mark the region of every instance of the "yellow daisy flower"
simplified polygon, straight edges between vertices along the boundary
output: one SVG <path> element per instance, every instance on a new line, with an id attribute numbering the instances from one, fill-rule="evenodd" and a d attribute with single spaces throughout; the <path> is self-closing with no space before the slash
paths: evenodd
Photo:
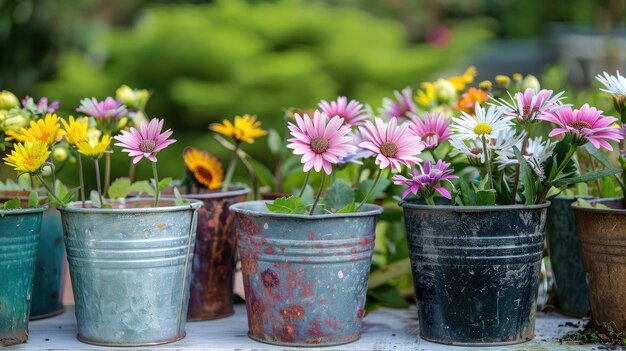
<path id="1" fill-rule="evenodd" d="M 87 117 L 80 118 L 74 119 L 74 116 L 69 116 L 69 123 L 62 119 L 61 120 L 66 132 L 65 138 L 69 145 L 76 147 L 78 144 L 87 140 L 87 131 L 89 122 Z"/>
<path id="2" fill-rule="evenodd" d="M 251 116 L 247 114 L 243 116 L 236 116 L 234 119 L 234 124 L 228 120 L 224 120 L 223 124 L 215 123 L 210 125 L 209 129 L 225 136 L 233 138 L 238 142 L 244 141 L 251 144 L 254 143 L 255 138 L 266 135 L 266 131 L 260 128 L 261 122 L 256 121 L 256 116 Z"/>
<path id="3" fill-rule="evenodd" d="M 4 158 L 5 164 L 11 167 L 18 172 L 34 174 L 39 173 L 46 162 L 50 154 L 50 151 L 47 143 L 39 141 L 27 141 L 23 143 L 16 143 L 11 153 Z"/>
<path id="4" fill-rule="evenodd" d="M 91 137 L 82 142 L 77 144 L 78 151 L 83 154 L 93 159 L 99 159 L 108 148 L 111 142 L 111 138 L 109 135 L 105 134 L 100 141 L 98 138 Z"/>
<path id="5" fill-rule="evenodd" d="M 183 153 L 183 158 L 186 166 L 193 174 L 196 181 L 205 186 L 212 191 L 220 188 L 222 184 L 224 175 L 224 170 L 220 160 L 206 152 L 192 147 L 187 147 Z"/>
<path id="6" fill-rule="evenodd" d="M 454 76 L 447 79 L 454 85 L 454 86 L 457 91 L 461 91 L 465 90 L 466 85 L 472 83 L 477 74 L 477 69 L 473 66 L 469 66 L 464 73 L 460 76 Z"/>
<path id="7" fill-rule="evenodd" d="M 9 130 L 6 131 L 7 136 L 6 141 L 15 140 L 19 142 L 34 141 L 39 141 L 45 143 L 50 146 L 61 140 L 65 132 L 61 127 L 59 120 L 62 120 L 55 114 L 46 114 L 45 118 L 40 119 L 36 121 L 31 121 L 29 129 L 22 128 L 17 132 Z"/>
<path id="8" fill-rule="evenodd" d="M 430 106 L 433 101 L 435 101 L 436 97 L 435 85 L 431 82 L 423 82 L 420 89 L 417 91 L 417 95 L 415 96 L 415 100 L 417 104 L 421 107 L 425 107 Z"/>

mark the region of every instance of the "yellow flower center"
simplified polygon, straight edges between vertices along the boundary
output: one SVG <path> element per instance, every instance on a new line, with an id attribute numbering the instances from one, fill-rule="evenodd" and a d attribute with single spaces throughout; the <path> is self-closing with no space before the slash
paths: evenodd
<path id="1" fill-rule="evenodd" d="M 43 132 L 39 138 L 38 139 L 43 142 L 47 142 L 49 138 L 49 134 L 44 132 Z"/>
<path id="2" fill-rule="evenodd" d="M 145 153 L 149 153 L 153 151 L 156 145 L 156 142 L 153 140 L 142 140 L 142 141 L 139 146 L 139 148 L 141 151 Z"/>
<path id="3" fill-rule="evenodd" d="M 29 166 L 33 166 L 35 162 L 36 158 L 37 157 L 32 156 L 28 156 L 30 157 L 25 158 L 24 163 Z"/>
<path id="4" fill-rule="evenodd" d="M 489 124 L 485 123 L 478 123 L 474 128 L 474 132 L 479 135 L 484 135 L 489 134 L 492 132 L 492 128 Z"/>
<path id="5" fill-rule="evenodd" d="M 384 142 L 380 147 L 380 152 L 386 157 L 394 157 L 398 150 L 398 148 L 396 144 L 391 142 Z"/>
<path id="6" fill-rule="evenodd" d="M 314 137 L 311 141 L 311 148 L 315 153 L 320 154 L 324 152 L 328 149 L 329 146 L 329 142 L 327 138 L 321 137 Z"/>
<path id="7" fill-rule="evenodd" d="M 576 121 L 571 121 L 568 123 L 567 124 L 568 126 L 573 128 L 580 132 L 583 128 L 590 129 L 592 128 L 592 125 L 587 122 L 578 120 L 574 120 Z"/>

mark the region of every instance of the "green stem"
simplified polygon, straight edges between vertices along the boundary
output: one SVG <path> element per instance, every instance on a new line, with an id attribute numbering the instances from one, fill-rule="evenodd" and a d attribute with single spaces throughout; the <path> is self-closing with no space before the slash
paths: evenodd
<path id="1" fill-rule="evenodd" d="M 37 174 L 37 177 L 41 183 L 48 192 L 50 194 L 51 194 L 58 203 L 63 204 L 63 200 L 62 202 L 55 194 L 54 191 L 52 191 L 48 185 L 43 179 L 40 174 Z M 30 176 L 32 177 L 32 173 Z"/>
<path id="2" fill-rule="evenodd" d="M 357 170 L 356 177 L 354 184 L 357 184 L 357 186 L 359 182 L 364 169 L 364 164 L 360 164 Z"/>
<path id="3" fill-rule="evenodd" d="M 53 163 L 52 152 L 49 157 L 48 161 L 50 164 L 51 173 L 52 185 L 54 187 L 56 183 L 56 175 L 55 168 Z"/>
<path id="4" fill-rule="evenodd" d="M 425 201 L 428 205 L 435 206 L 435 204 L 434 200 L 432 196 L 428 197 L 427 198 L 426 196 Z"/>
<path id="5" fill-rule="evenodd" d="M 487 176 L 489 180 L 489 183 L 490 189 L 494 189 L 492 173 L 492 166 L 490 160 L 490 151 L 487 147 L 487 142 L 485 137 L 484 136 L 482 137 L 483 151 L 485 155 L 485 162 L 487 170 Z"/>
<path id="6" fill-rule="evenodd" d="M 518 162 L 515 169 L 514 183 L 513 184 L 511 198 L 511 204 L 514 205 L 516 204 L 517 189 L 519 185 L 519 181 L 521 169 L 521 166 L 519 162 Z M 528 141 L 529 139 L 528 133 L 524 136 L 521 152 L 522 155 L 525 155 L 526 150 Z"/>
<path id="7" fill-rule="evenodd" d="M 105 150 L 105 159 L 104 180 L 104 191 L 105 197 L 107 193 L 108 195 L 108 190 L 110 182 L 111 164 L 111 154 L 109 150 Z"/>
<path id="8" fill-rule="evenodd" d="M 553 180 L 560 175 L 563 170 L 567 165 L 576 151 L 577 146 L 573 146 L 568 152 L 562 162 L 557 169 L 556 174 L 555 172 L 554 178 L 550 177 L 546 183 L 544 188 L 537 200 L 537 204 L 541 204 L 545 202 L 547 195 L 551 188 Z"/>
<path id="9" fill-rule="evenodd" d="M 97 190 L 99 198 L 101 205 L 103 205 L 104 204 L 101 191 L 100 168 L 99 170 L 99 160 L 94 158 L 96 176 Z"/>
<path id="10" fill-rule="evenodd" d="M 154 176 L 155 184 L 155 191 L 156 195 L 155 200 L 154 207 L 158 207 L 159 198 L 160 192 L 159 186 L 159 182 L 157 170 L 156 162 L 152 162 L 153 176 Z"/>
<path id="11" fill-rule="evenodd" d="M 371 195 L 377 184 L 379 180 L 382 173 L 383 169 L 379 169 L 376 176 L 371 188 L 370 189 L 366 195 L 363 200 L 356 209 L 356 212 L 366 203 Z"/>
<path id="12" fill-rule="evenodd" d="M 308 184 L 310 176 L 310 171 L 306 173 L 305 179 L 303 184 L 299 192 L 298 197 L 302 197 L 303 194 Z"/>
<path id="13" fill-rule="evenodd" d="M 240 146 L 240 142 L 238 140 L 233 151 L 233 155 L 228 166 L 227 170 L 222 186 L 222 191 L 227 191 L 229 187 L 236 168 L 237 159 L 238 159 L 237 151 L 238 151 Z"/>
<path id="14" fill-rule="evenodd" d="M 85 195 L 84 178 L 82 164 L 81 155 L 79 151 L 77 157 L 78 162 L 79 172 L 80 194 L 81 197 L 82 207 L 85 208 Z"/>
<path id="15" fill-rule="evenodd" d="M 311 215 L 313 214 L 321 196 L 322 190 L 323 192 L 324 185 L 326 178 L 326 174 L 323 170 L 322 172 L 322 178 L 320 186 L 316 196 L 313 204 L 310 211 L 309 215 Z"/>

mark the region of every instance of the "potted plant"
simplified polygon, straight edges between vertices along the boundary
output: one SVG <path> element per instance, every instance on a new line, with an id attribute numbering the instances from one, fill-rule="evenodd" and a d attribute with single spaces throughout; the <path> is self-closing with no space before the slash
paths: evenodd
<path id="1" fill-rule="evenodd" d="M 543 254 L 544 230 L 548 200 L 568 185 L 614 174 L 617 170 L 601 170 L 577 176 L 572 157 L 578 147 L 590 142 L 596 147 L 607 147 L 609 141 L 620 137 L 607 127 L 612 123 L 612 118 L 601 116 L 602 112 L 586 105 L 576 111 L 561 103 L 561 94 L 553 95 L 551 91 L 529 89 L 514 97 L 492 101 L 488 108 L 475 101 L 474 109 L 450 120 L 452 164 L 441 161 L 434 163 L 427 162 L 413 170 L 411 177 L 395 176 L 394 183 L 407 186 L 404 196 L 413 193 L 422 201 L 406 200 L 400 203 L 404 211 L 420 321 L 420 334 L 424 339 L 444 344 L 481 346 L 519 343 L 533 339 L 539 279 Z M 542 135 L 541 120 L 558 124 L 550 133 L 550 137 L 564 134 L 564 138 L 556 144 Z M 450 200 L 449 205 L 437 205 L 434 198 L 437 193 Z M 455 184 L 450 191 L 444 187 L 444 182 Z M 480 83 L 488 90 L 490 85 Z"/>
<path id="2" fill-rule="evenodd" d="M 163 120 L 141 121 L 137 129 L 133 127 L 112 138 L 107 133 L 115 122 L 104 118 L 97 123 L 105 126 L 101 135 L 87 135 L 87 125 L 83 119 L 72 121 L 67 126 L 67 140 L 82 155 L 92 160 L 96 170 L 97 190 L 91 192 L 89 202 L 81 195 L 81 201 L 68 203 L 57 196 L 50 200 L 60 209 L 74 294 L 79 340 L 90 344 L 124 346 L 153 345 L 175 341 L 184 337 L 187 310 L 189 281 L 195 238 L 197 211 L 202 202 L 183 200 L 175 189 L 176 199 L 160 197 L 160 193 L 169 183 L 169 178 L 159 181 L 155 155 L 176 140 L 170 139 L 171 131 L 162 132 Z M 146 183 L 117 182 L 114 189 L 116 194 L 124 194 L 120 200 L 103 199 L 99 168 L 99 162 L 113 139 L 137 164 L 143 157 L 151 161 L 153 173 L 152 190 L 154 198 L 122 198 L 135 188 L 145 188 Z M 110 104 L 112 109 L 118 109 L 117 104 Z"/>
<path id="3" fill-rule="evenodd" d="M 40 206 L 37 192 L 31 191 L 27 201 L 27 208 L 22 208 L 22 200 L 18 197 L 5 202 L 0 207 L 0 224 L 2 228 L 0 236 L 0 274 L 3 278 L 0 282 L 0 341 L 0 347 L 12 345 L 26 342 L 28 338 L 28 324 L 32 298 L 34 277 L 37 261 L 37 254 L 42 218 L 47 206 Z M 23 143 L 16 143 L 13 150 L 4 159 L 7 165 L 13 168 L 20 173 L 27 173 L 32 177 L 37 176 L 41 180 L 41 171 L 50 154 L 49 145 L 42 141 L 27 141 Z"/>
<path id="4" fill-rule="evenodd" d="M 235 214 L 248 316 L 249 336 L 257 341 L 286 346 L 328 346 L 351 342 L 359 338 L 364 312 L 368 278 L 373 250 L 377 217 L 382 213 L 382 208 L 367 202 L 374 199 L 378 182 L 403 166 L 411 166 L 420 160 L 416 156 L 423 150 L 423 144 L 408 131 L 408 125 L 393 118 L 387 123 L 376 117 L 374 125 L 360 109 L 349 112 L 339 109 L 330 116 L 324 112 L 314 111 L 312 116 L 295 114 L 295 121 L 289 125 L 291 137 L 287 146 L 300 156 L 304 171 L 308 174 L 302 187 L 295 195 L 270 201 L 243 202 L 230 207 Z M 377 168 L 374 179 L 362 180 L 353 187 L 341 173 L 337 174 L 337 164 L 344 160 L 354 160 L 360 157 L 373 157 Z M 319 187 L 315 194 L 307 183 L 318 179 Z M 362 189 L 361 183 L 369 185 L 365 193 Z M 325 183 L 329 177 L 333 179 L 327 188 Z M 359 137 L 354 136 L 358 127 Z"/>
<path id="5" fill-rule="evenodd" d="M 237 242 L 233 224 L 234 214 L 229 211 L 230 205 L 246 200 L 250 190 L 247 186 L 232 185 L 232 180 L 238 159 L 242 161 L 253 180 L 255 176 L 250 165 L 248 155 L 241 150 L 241 143 L 253 144 L 255 139 L 265 134 L 255 116 L 246 115 L 235 117 L 233 122 L 224 119 L 223 124 L 215 123 L 211 125 L 210 129 L 232 140 L 232 142 L 222 138 L 218 140 L 232 151 L 232 157 L 225 177 L 221 160 L 207 152 L 196 148 L 186 148 L 183 157 L 187 170 L 187 194 L 183 197 L 202 200 L 203 205 L 199 210 L 194 258 L 191 279 L 189 308 L 187 316 L 188 320 L 206 320 L 226 317 L 233 314 L 235 261 Z M 252 181 L 254 190 L 256 182 Z"/>
<path id="6" fill-rule="evenodd" d="M 591 309 L 591 316 L 594 328 L 608 335 L 620 335 L 626 331 L 625 307 L 623 302 L 625 298 L 623 282 L 620 278 L 626 273 L 624 269 L 624 256 L 623 243 L 626 238 L 625 222 L 626 218 L 626 206 L 624 198 L 624 185 L 626 181 L 626 146 L 623 138 L 618 160 L 622 170 L 621 179 L 617 179 L 622 188 L 622 197 L 583 201 L 572 205 L 574 212 L 580 243 L 580 248 L 588 283 L 589 301 Z M 626 133 L 624 118 L 626 114 L 626 79 L 617 72 L 615 76 L 605 73 L 596 77 L 606 86 L 602 90 L 611 94 L 620 119 L 613 118 L 614 126 L 612 132 L 618 133 L 623 137 Z M 612 164 L 605 158 L 599 158 L 607 168 L 612 168 Z"/>

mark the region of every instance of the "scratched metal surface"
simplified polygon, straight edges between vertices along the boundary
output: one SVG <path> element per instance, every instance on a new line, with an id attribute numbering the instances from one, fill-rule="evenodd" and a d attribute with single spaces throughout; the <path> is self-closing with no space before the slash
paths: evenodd
<path id="1" fill-rule="evenodd" d="M 453 350 L 481 350 L 481 348 L 452 347 L 430 343 L 420 339 L 418 335 L 417 309 L 413 308 L 397 310 L 389 309 L 380 309 L 366 316 L 364 320 L 362 337 L 354 343 L 326 348 L 302 348 L 302 350 L 391 350 L 395 351 L 414 350 Z M 247 338 L 247 326 L 245 306 L 239 303 L 235 308 L 235 315 L 224 319 L 198 322 L 189 322 L 186 327 L 187 337 L 175 343 L 135 349 L 146 350 L 240 350 L 244 351 L 283 350 L 287 348 L 259 343 Z M 29 343 L 6 348 L 2 350 L 87 350 L 104 349 L 96 346 L 81 343 L 74 338 L 77 333 L 73 306 L 68 306 L 66 312 L 59 316 L 48 319 L 30 322 Z M 598 349 L 592 346 L 560 345 L 558 338 L 576 328 L 563 325 L 568 321 L 577 325 L 580 320 L 553 313 L 537 313 L 536 332 L 534 340 L 520 345 L 487 348 L 491 351 L 509 350 L 526 351 L 544 350 L 549 351 L 576 351 Z"/>

